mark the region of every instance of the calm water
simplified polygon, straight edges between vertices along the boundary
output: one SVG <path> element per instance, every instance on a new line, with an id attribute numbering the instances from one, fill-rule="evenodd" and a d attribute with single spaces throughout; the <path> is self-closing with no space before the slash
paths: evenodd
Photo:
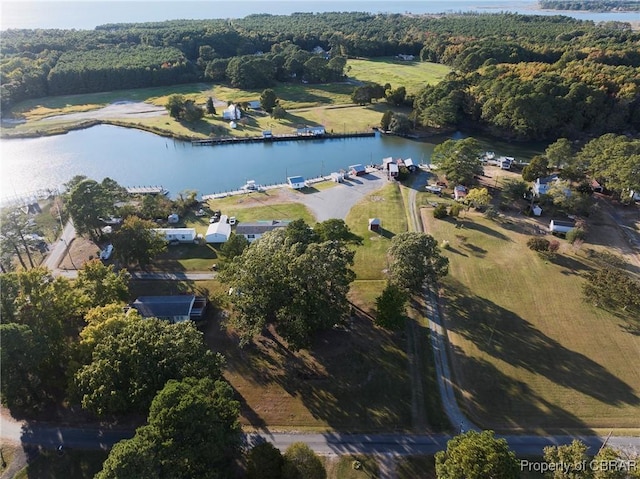
<path id="1" fill-rule="evenodd" d="M 81 174 L 97 180 L 110 177 L 124 186 L 141 186 L 162 185 L 174 195 L 187 189 L 197 190 L 200 195 L 209 194 L 237 189 L 250 179 L 262 184 L 283 183 L 287 176 L 299 175 L 309 178 L 325 175 L 357 163 L 368 164 L 381 162 L 382 158 L 390 156 L 415 159 L 414 161 L 428 163 L 435 144 L 447 138 L 436 138 L 431 142 L 422 142 L 382 136 L 337 140 L 317 140 L 208 146 L 194 146 L 186 142 L 175 141 L 137 130 L 103 125 L 83 130 L 73 131 L 65 135 L 32 139 L 0 140 L 1 163 L 0 198 L 4 200 L 24 196 L 41 189 L 58 188 L 75 175 Z M 540 144 L 511 144 L 483 139 L 484 147 L 502 155 L 513 156 L 523 161 L 542 151 L 545 146 Z"/>
<path id="2" fill-rule="evenodd" d="M 617 12 L 606 13 L 588 12 L 563 12 L 538 10 L 537 0 L 451 0 L 401 1 L 355 0 L 339 1 L 331 0 L 319 2 L 315 1 L 285 0 L 276 1 L 220 0 L 196 1 L 189 0 L 182 2 L 170 0 L 128 1 L 81 0 L 73 1 L 12 1 L 0 1 L 0 29 L 33 28 L 92 29 L 96 26 L 111 23 L 145 22 L 178 19 L 240 18 L 254 13 L 289 14 L 297 12 L 358 11 L 393 13 L 442 13 L 468 11 L 495 13 L 506 11 L 528 14 L 554 15 L 561 14 L 584 20 L 601 21 L 639 21 L 639 13 Z"/>

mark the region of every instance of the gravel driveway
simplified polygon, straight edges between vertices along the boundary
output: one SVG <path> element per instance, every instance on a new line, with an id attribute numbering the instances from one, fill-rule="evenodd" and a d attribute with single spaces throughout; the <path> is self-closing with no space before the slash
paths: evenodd
<path id="1" fill-rule="evenodd" d="M 345 219 L 350 209 L 366 195 L 383 187 L 388 181 L 385 174 L 378 171 L 368 172 L 365 176 L 356 177 L 352 177 L 348 180 L 331 188 L 315 192 L 305 193 L 291 191 L 290 194 L 292 200 L 303 204 L 309 208 L 314 214 L 319 222 L 334 218 Z"/>

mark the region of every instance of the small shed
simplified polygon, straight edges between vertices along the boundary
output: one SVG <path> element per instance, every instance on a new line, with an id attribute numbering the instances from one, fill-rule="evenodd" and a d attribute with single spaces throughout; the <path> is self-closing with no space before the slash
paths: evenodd
<path id="1" fill-rule="evenodd" d="M 370 218 L 368 222 L 368 228 L 370 231 L 379 232 L 381 229 L 381 220 L 378 218 Z"/>
<path id="2" fill-rule="evenodd" d="M 399 174 L 399 169 L 398 164 L 394 163 L 389 163 L 388 166 L 389 172 L 389 176 L 393 178 L 397 177 Z"/>
<path id="3" fill-rule="evenodd" d="M 532 209 L 532 214 L 533 212 L 534 216 L 541 216 L 543 210 L 542 209 L 539 205 L 534 205 Z"/>
<path id="4" fill-rule="evenodd" d="M 210 223 L 207 230 L 205 234 L 205 239 L 206 243 L 222 243 L 226 242 L 229 238 L 231 233 L 231 225 L 227 223 L 228 218 L 227 215 L 221 215 L 219 221 L 214 223 Z"/>
<path id="5" fill-rule="evenodd" d="M 348 166 L 350 174 L 354 175 L 355 176 L 362 176 L 366 174 L 366 169 L 364 165 L 360 164 L 354 164 L 356 165 L 352 165 Z"/>
<path id="6" fill-rule="evenodd" d="M 418 167 L 414 161 L 413 162 L 412 158 L 409 158 L 404 160 L 404 164 L 410 172 L 412 172 L 416 171 Z"/>
<path id="7" fill-rule="evenodd" d="M 237 123 L 235 121 L 231 121 L 229 124 L 230 128 L 232 129 L 236 129 L 237 127 Z"/>
<path id="8" fill-rule="evenodd" d="M 168 215 L 167 220 L 169 224 L 177 224 L 179 221 L 179 215 L 175 213 Z"/>
<path id="9" fill-rule="evenodd" d="M 549 231 L 553 234 L 564 234 L 575 228 L 575 223 L 570 221 L 551 220 L 549 226 Z"/>
<path id="10" fill-rule="evenodd" d="M 306 182 L 303 176 L 293 176 L 293 177 L 289 177 L 287 178 L 287 182 L 292 189 L 300 189 L 306 187 Z"/>
<path id="11" fill-rule="evenodd" d="M 454 187 L 454 199 L 457 201 L 461 201 L 465 199 L 467 195 L 467 189 L 464 185 L 459 185 Z"/>

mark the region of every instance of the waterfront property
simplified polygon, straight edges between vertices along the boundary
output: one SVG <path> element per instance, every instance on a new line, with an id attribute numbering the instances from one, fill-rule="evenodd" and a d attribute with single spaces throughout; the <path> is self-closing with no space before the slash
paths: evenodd
<path id="1" fill-rule="evenodd" d="M 280 228 L 287 227 L 290 222 L 289 220 L 270 220 L 266 221 L 262 221 L 239 223 L 236 228 L 236 234 L 241 235 L 250 242 L 252 242 L 258 239 L 267 232 Z"/>
<path id="2" fill-rule="evenodd" d="M 177 295 L 173 296 L 140 296 L 130 305 L 135 309 L 145 318 L 153 317 L 175 323 L 191 320 L 196 321 L 203 319 L 209 301 L 204 297 L 200 297 L 193 295 Z"/>
<path id="3" fill-rule="evenodd" d="M 533 192 L 535 196 L 539 196 L 547 193 L 552 185 L 559 180 L 559 176 L 556 174 L 554 174 L 549 176 L 536 179 L 533 185 Z"/>
<path id="4" fill-rule="evenodd" d="M 366 169 L 364 165 L 360 164 L 353 164 L 355 165 L 351 165 L 347 168 L 349 169 L 349 173 L 354 176 L 362 176 L 366 174 Z"/>
<path id="5" fill-rule="evenodd" d="M 288 177 L 287 180 L 288 185 L 293 189 L 301 189 L 307 186 L 306 180 L 301 176 L 294 176 L 292 177 Z"/>
<path id="6" fill-rule="evenodd" d="M 164 238 L 167 242 L 172 243 L 192 243 L 197 240 L 196 230 L 193 228 L 155 228 L 151 230 L 158 235 Z"/>
<path id="7" fill-rule="evenodd" d="M 228 222 L 228 215 L 221 215 L 218 222 L 214 222 L 209 224 L 208 228 L 205 234 L 205 241 L 208 243 L 222 243 L 226 242 L 229 238 L 231 234 L 231 226 Z"/>

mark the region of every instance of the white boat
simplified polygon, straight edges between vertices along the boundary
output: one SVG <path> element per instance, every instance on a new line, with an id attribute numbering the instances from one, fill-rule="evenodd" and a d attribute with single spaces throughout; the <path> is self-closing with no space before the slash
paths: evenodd
<path id="1" fill-rule="evenodd" d="M 260 189 L 260 186 L 256 184 L 255 180 L 248 180 L 241 188 L 241 190 L 250 191 L 256 191 Z"/>

